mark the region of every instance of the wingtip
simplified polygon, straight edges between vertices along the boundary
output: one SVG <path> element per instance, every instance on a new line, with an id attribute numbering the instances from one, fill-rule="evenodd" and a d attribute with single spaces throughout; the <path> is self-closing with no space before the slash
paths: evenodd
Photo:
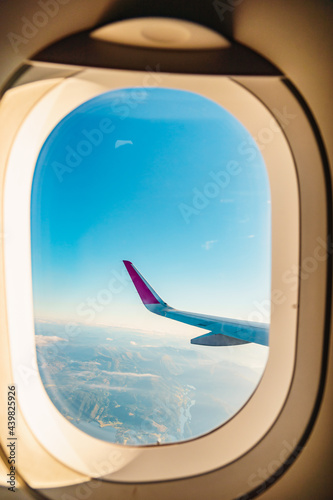
<path id="1" fill-rule="evenodd" d="M 139 272 L 131 262 L 126 260 L 122 260 L 130 277 L 144 305 L 155 304 L 160 304 L 165 305 L 165 303 L 157 294 Z"/>

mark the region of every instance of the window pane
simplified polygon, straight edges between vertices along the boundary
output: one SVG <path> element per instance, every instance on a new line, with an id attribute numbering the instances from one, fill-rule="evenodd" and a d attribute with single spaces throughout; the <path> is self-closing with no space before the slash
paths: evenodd
<path id="1" fill-rule="evenodd" d="M 135 445 L 174 442 L 193 438 L 212 430 L 233 416 L 252 394 L 262 375 L 269 347 L 255 343 L 221 346 L 192 344 L 191 339 L 215 330 L 220 318 L 232 319 L 223 326 L 223 333 L 236 340 L 243 336 L 237 320 L 260 323 L 256 327 L 268 330 L 270 312 L 271 233 L 270 190 L 264 161 L 252 137 L 232 115 L 214 102 L 194 93 L 168 89 L 145 89 L 133 88 L 109 92 L 88 101 L 73 111 L 56 126 L 41 149 L 33 180 L 31 206 L 32 265 L 36 342 L 40 373 L 49 396 L 57 408 L 69 421 L 89 434 L 107 441 Z M 182 321 L 191 315 L 172 319 L 143 304 L 122 260 L 130 260 L 158 295 L 175 309 L 199 315 L 195 326 Z M 215 317 L 209 322 L 204 316 Z"/>

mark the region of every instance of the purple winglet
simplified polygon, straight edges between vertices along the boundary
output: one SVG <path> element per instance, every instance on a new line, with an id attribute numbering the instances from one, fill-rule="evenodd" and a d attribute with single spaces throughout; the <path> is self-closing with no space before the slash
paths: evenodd
<path id="1" fill-rule="evenodd" d="M 141 299 L 144 304 L 158 304 L 160 303 L 148 287 L 142 278 L 138 273 L 131 262 L 124 260 L 124 264 L 128 272 L 137 291 Z"/>

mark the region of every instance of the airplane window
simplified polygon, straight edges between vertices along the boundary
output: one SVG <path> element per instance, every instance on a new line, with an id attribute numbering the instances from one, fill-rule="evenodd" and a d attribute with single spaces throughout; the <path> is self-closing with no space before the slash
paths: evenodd
<path id="1" fill-rule="evenodd" d="M 109 442 L 131 445 L 146 445 L 178 442 L 198 437 L 220 426 L 238 412 L 254 391 L 263 373 L 268 355 L 270 311 L 271 235 L 270 186 L 260 147 L 240 122 L 215 102 L 192 92 L 163 88 L 128 88 L 107 92 L 86 102 L 67 115 L 53 130 L 42 147 L 36 165 L 31 192 L 31 247 L 36 349 L 40 374 L 48 395 L 58 410 L 74 425 L 88 434 Z"/>

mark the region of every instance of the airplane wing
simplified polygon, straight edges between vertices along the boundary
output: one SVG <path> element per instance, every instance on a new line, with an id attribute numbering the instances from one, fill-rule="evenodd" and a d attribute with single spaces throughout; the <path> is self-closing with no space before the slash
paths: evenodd
<path id="1" fill-rule="evenodd" d="M 160 297 L 130 261 L 124 260 L 124 264 L 135 287 L 144 305 L 150 312 L 190 325 L 211 331 L 208 333 L 190 340 L 192 344 L 215 346 L 222 346 L 237 345 L 249 343 L 256 343 L 261 345 L 268 346 L 269 328 L 268 324 L 257 323 L 187 312 L 178 310 L 171 307 L 165 302 Z"/>

